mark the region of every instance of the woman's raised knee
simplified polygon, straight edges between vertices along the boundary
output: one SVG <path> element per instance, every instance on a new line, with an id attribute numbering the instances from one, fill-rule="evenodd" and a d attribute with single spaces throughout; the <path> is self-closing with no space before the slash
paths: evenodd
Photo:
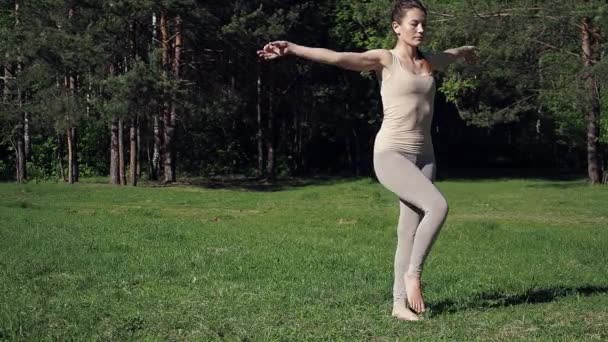
<path id="1" fill-rule="evenodd" d="M 442 196 L 438 196 L 438 197 L 434 199 L 429 203 L 425 209 L 425 214 L 439 215 L 443 217 L 447 216 L 448 210 L 449 212 L 449 207 L 446 199 Z"/>
<path id="2" fill-rule="evenodd" d="M 447 201 L 443 195 L 439 201 L 438 201 L 436 210 L 442 214 L 443 216 L 447 216 L 447 215 L 449 211 L 449 206 Z"/>

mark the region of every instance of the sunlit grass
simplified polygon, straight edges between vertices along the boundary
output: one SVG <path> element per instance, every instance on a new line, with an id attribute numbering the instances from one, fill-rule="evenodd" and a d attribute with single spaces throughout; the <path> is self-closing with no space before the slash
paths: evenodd
<path id="1" fill-rule="evenodd" d="M 534 180 L 451 181 L 438 183 L 451 205 L 449 218 L 427 263 L 424 276 L 426 296 L 430 309 L 423 322 L 406 323 L 390 318 L 393 262 L 397 205 L 394 196 L 370 179 L 313 182 L 305 186 L 273 188 L 274 192 L 238 189 L 211 189 L 197 186 L 116 188 L 95 181 L 73 186 L 58 184 L 0 185 L 0 339 L 122 340 L 130 338 L 160 340 L 264 340 L 322 339 L 347 340 L 494 339 L 590 340 L 608 338 L 608 190 L 604 187 L 592 188 L 579 181 L 561 182 Z"/>

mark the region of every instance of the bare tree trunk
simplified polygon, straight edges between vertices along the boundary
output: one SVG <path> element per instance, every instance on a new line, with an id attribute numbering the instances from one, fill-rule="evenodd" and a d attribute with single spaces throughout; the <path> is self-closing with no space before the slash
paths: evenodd
<path id="1" fill-rule="evenodd" d="M 164 133 L 163 140 L 164 150 L 163 157 L 164 161 L 163 166 L 163 181 L 166 183 L 170 183 L 175 181 L 173 162 L 173 151 L 174 124 L 175 122 L 174 117 L 175 111 L 172 103 L 168 100 L 163 103 L 162 113 L 163 111 L 163 127 Z M 169 69 L 170 63 L 170 43 L 169 32 L 166 13 L 162 10 L 160 18 L 160 30 L 162 46 L 162 59 L 163 69 L 165 72 Z"/>
<path id="2" fill-rule="evenodd" d="M 25 112 L 24 115 L 24 133 L 25 153 L 25 157 L 26 161 L 30 159 L 31 149 L 30 127 L 29 124 L 29 113 Z"/>
<path id="3" fill-rule="evenodd" d="M 138 115 L 137 117 L 136 124 L 136 142 L 137 148 L 136 163 L 137 167 L 136 172 L 138 180 L 139 179 L 141 179 L 141 173 L 142 175 L 141 166 L 141 150 L 142 152 L 141 145 L 141 119 Z"/>
<path id="4" fill-rule="evenodd" d="M 74 125 L 74 119 L 70 112 L 66 112 L 66 131 L 68 150 L 68 183 L 71 184 L 78 182 L 78 163 L 76 145 L 76 128 Z M 70 72 L 67 72 L 64 78 L 64 84 L 68 98 L 75 96 L 75 91 L 76 87 L 74 75 Z M 74 14 L 74 9 L 69 7 L 68 14 L 68 18 L 71 19 Z"/>
<path id="5" fill-rule="evenodd" d="M 232 53 L 232 50 L 230 50 L 228 54 L 228 64 L 230 72 L 230 81 L 232 90 L 236 90 L 236 82 L 235 71 Z"/>
<path id="6" fill-rule="evenodd" d="M 355 129 L 354 127 L 352 131 L 353 135 L 355 144 L 355 172 L 356 176 L 360 176 L 361 172 L 361 167 L 360 169 L 361 161 L 361 150 L 360 145 L 359 138 Z"/>
<path id="7" fill-rule="evenodd" d="M 26 179 L 26 164 L 24 134 L 24 124 L 25 118 L 21 110 L 21 93 L 19 88 L 17 88 L 17 95 L 16 100 L 18 105 L 17 107 L 18 115 L 14 129 L 15 132 L 13 137 L 11 137 L 15 151 L 15 178 L 18 183 L 23 183 Z M 13 74 L 8 66 L 4 65 L 3 99 L 3 101 L 6 105 L 14 100 L 11 94 L 11 88 L 9 84 L 10 80 L 13 79 Z"/>
<path id="8" fill-rule="evenodd" d="M 75 127 L 71 127 L 72 133 L 72 145 L 73 153 L 72 158 L 73 156 L 72 167 L 73 181 L 75 182 L 79 182 L 79 171 L 78 150 L 78 138 L 77 131 Z"/>
<path id="9" fill-rule="evenodd" d="M 66 140 L 68 156 L 67 180 L 70 185 L 76 182 L 74 175 L 74 168 L 75 170 L 74 161 L 75 160 L 74 153 L 74 143 L 72 125 L 72 117 L 68 111 L 66 111 L 65 116 L 65 124 Z M 67 73 L 64 77 L 64 91 L 67 97 L 71 96 L 71 77 Z"/>
<path id="10" fill-rule="evenodd" d="M 304 138 L 303 130 L 301 127 L 300 134 L 298 145 L 298 153 L 299 173 L 300 175 L 304 173 L 306 171 L 306 167 L 303 150 L 304 148 L 303 140 Z"/>
<path id="11" fill-rule="evenodd" d="M 257 134 L 258 163 L 258 173 L 260 176 L 264 174 L 264 146 L 263 141 L 264 137 L 263 134 L 262 111 L 261 101 L 263 100 L 261 95 L 262 91 L 261 62 L 258 62 L 257 71 L 257 103 L 256 107 L 257 111 L 257 123 L 258 127 Z"/>
<path id="12" fill-rule="evenodd" d="M 26 157 L 27 159 L 26 148 L 25 133 L 26 117 L 22 107 L 23 101 L 21 90 L 19 86 L 17 86 L 17 107 L 19 112 L 18 117 L 18 122 L 16 128 L 16 142 L 17 180 L 20 184 L 27 180 L 27 176 Z M 18 63 L 17 70 L 17 74 L 21 74 L 21 63 Z M 15 12 L 18 8 L 17 2 L 15 6 Z"/>
<path id="13" fill-rule="evenodd" d="M 177 120 L 177 106 L 175 102 L 171 102 L 170 126 L 170 130 L 168 131 L 171 143 L 168 145 L 169 149 L 168 154 L 170 161 L 168 164 L 170 168 L 170 175 L 165 174 L 165 182 L 176 182 L 176 161 L 175 134 L 175 128 Z M 173 73 L 176 79 L 179 79 L 181 75 L 181 69 L 183 45 L 183 34 L 182 19 L 180 15 L 177 15 L 175 19 L 175 25 L 176 29 L 174 46 Z"/>
<path id="14" fill-rule="evenodd" d="M 271 181 L 275 179 L 276 174 L 275 173 L 276 170 L 275 165 L 275 149 L 274 145 L 275 133 L 273 99 L 272 92 L 269 92 L 268 128 L 267 149 L 267 165 L 266 170 L 267 178 Z"/>
<path id="15" fill-rule="evenodd" d="M 17 99 L 16 97 L 18 112 L 17 123 L 15 127 L 15 137 L 16 167 L 16 178 L 17 182 L 21 183 L 25 182 L 27 178 L 26 163 L 27 153 L 26 151 L 27 147 L 25 139 L 26 135 L 26 122 L 27 118 L 24 114 L 22 108 L 22 103 L 23 101 L 20 86 L 17 84 L 16 88 L 17 92 Z M 16 0 L 13 3 L 13 13 L 15 20 L 14 26 L 17 27 L 19 24 L 19 2 Z M 6 100 L 11 98 L 8 92 L 9 88 L 7 83 L 9 79 L 5 77 L 5 104 Z M 18 59 L 16 75 L 20 75 L 22 66 L 20 56 Z M 5 66 L 5 76 L 13 76 L 11 72 Z"/>
<path id="16" fill-rule="evenodd" d="M 349 167 L 353 172 L 355 167 L 354 162 L 353 154 L 351 145 L 350 136 L 349 132 L 345 132 L 345 142 L 344 140 L 346 153 L 348 167 Z"/>
<path id="17" fill-rule="evenodd" d="M 154 176 L 155 170 L 154 172 L 153 155 L 153 148 L 154 148 L 151 144 L 150 139 L 146 139 L 146 154 L 147 162 L 148 174 L 148 178 L 151 180 L 155 180 Z"/>
<path id="18" fill-rule="evenodd" d="M 153 117 L 153 125 L 154 141 L 152 161 L 152 168 L 153 170 L 151 176 L 152 180 L 159 180 L 161 176 L 161 161 L 163 141 L 162 136 L 163 138 L 162 125 L 161 127 L 162 122 L 161 118 L 159 114 L 155 114 Z"/>
<path id="19" fill-rule="evenodd" d="M 70 142 L 70 146 L 68 146 L 70 161 L 69 165 L 71 176 L 71 180 L 70 184 L 75 183 L 79 181 L 78 149 L 77 148 L 77 130 L 74 124 L 72 116 L 68 114 L 68 130 L 70 130 L 69 138 Z M 69 96 L 75 96 L 76 88 L 76 83 L 74 75 L 69 75 L 68 79 L 69 83 L 68 85 L 69 89 Z"/>
<path id="20" fill-rule="evenodd" d="M 73 170 L 74 170 L 73 160 L 74 162 L 74 147 L 72 134 L 73 132 L 70 126 L 69 125 L 66 129 L 67 142 L 68 152 L 68 182 L 69 184 L 73 184 L 75 182 Z"/>
<path id="21" fill-rule="evenodd" d="M 110 183 L 113 185 L 120 185 L 119 155 L 119 134 L 118 121 L 114 115 L 111 119 L 110 128 Z M 113 63 L 109 63 L 109 72 L 110 76 L 114 76 L 115 72 L 115 67 Z"/>
<path id="22" fill-rule="evenodd" d="M 138 167 L 137 158 L 138 154 L 137 137 L 137 121 L 136 117 L 131 119 L 130 136 L 130 182 L 132 186 L 137 186 L 137 171 Z"/>
<path id="23" fill-rule="evenodd" d="M 63 163 L 63 153 L 62 142 L 62 138 L 59 133 L 58 135 L 57 133 L 57 143 L 58 147 L 57 152 L 58 165 L 59 171 L 61 178 L 64 182 L 67 182 L 67 180 Z"/>
<path id="24" fill-rule="evenodd" d="M 130 167 L 130 182 L 132 186 L 136 186 L 138 179 L 140 170 L 139 165 L 139 149 L 140 145 L 139 138 L 139 117 L 136 113 L 131 113 L 130 136 L 130 150 L 129 155 L 130 159 L 129 163 Z M 137 42 L 136 38 L 137 30 L 136 21 L 132 21 L 130 25 L 129 32 L 130 61 L 131 64 L 135 64 L 137 57 Z"/>
<path id="25" fill-rule="evenodd" d="M 125 159 L 124 152 L 125 154 L 124 141 L 124 126 L 122 118 L 118 118 L 118 153 L 119 179 L 121 185 L 126 185 L 125 163 Z"/>
<path id="26" fill-rule="evenodd" d="M 27 174 L 26 176 L 25 155 L 24 130 L 23 122 L 24 118 L 22 117 L 17 124 L 15 128 L 16 130 L 15 138 L 16 140 L 15 146 L 16 158 L 16 179 L 18 183 L 24 183 L 26 180 Z"/>
<path id="27" fill-rule="evenodd" d="M 296 107 L 293 113 L 294 122 L 293 123 L 293 133 L 294 131 L 292 146 L 292 156 L 293 162 L 292 160 L 293 170 L 295 175 L 299 175 L 300 170 L 299 159 L 299 155 L 298 147 L 299 149 L 300 129 L 300 122 L 301 120 L 300 115 L 300 111 Z"/>
<path id="28" fill-rule="evenodd" d="M 167 102 L 168 108 L 165 113 L 164 118 L 164 141 L 165 145 L 164 152 L 164 183 L 171 183 L 176 181 L 175 175 L 174 156 L 175 155 L 174 148 L 174 142 L 173 140 L 175 132 L 175 122 L 174 117 L 175 109 L 173 104 Z"/>
<path id="29" fill-rule="evenodd" d="M 162 133 L 160 130 L 160 122 L 158 113 L 154 113 L 152 116 L 153 142 L 152 152 L 150 152 L 150 141 L 147 142 L 148 156 L 149 166 L 148 164 L 149 174 L 149 178 L 152 180 L 160 180 L 160 161 L 162 141 Z M 152 13 L 152 41 L 150 45 L 152 50 L 157 46 L 158 26 L 156 13 Z"/>
<path id="30" fill-rule="evenodd" d="M 599 141 L 600 133 L 600 112 L 599 85 L 596 80 L 595 75 L 589 70 L 598 60 L 598 51 L 599 45 L 597 39 L 599 36 L 598 32 L 594 29 L 592 21 L 589 17 L 584 17 L 582 25 L 582 42 L 583 62 L 586 69 L 589 69 L 585 72 L 584 79 L 588 103 L 588 107 L 585 113 L 586 124 L 587 128 L 587 152 L 588 174 L 591 184 L 595 185 L 601 183 L 603 174 L 600 156 L 600 145 Z"/>
<path id="31" fill-rule="evenodd" d="M 110 149 L 111 153 L 110 168 L 110 172 L 111 184 L 116 185 L 120 185 L 120 173 L 118 165 L 119 165 L 119 146 L 118 121 L 113 117 L 111 124 L 111 144 Z"/>

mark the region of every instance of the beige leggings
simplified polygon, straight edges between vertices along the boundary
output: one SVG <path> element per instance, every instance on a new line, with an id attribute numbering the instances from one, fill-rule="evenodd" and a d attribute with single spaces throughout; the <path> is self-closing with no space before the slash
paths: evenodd
<path id="1" fill-rule="evenodd" d="M 395 301 L 405 298 L 405 290 L 404 277 L 406 273 L 420 276 L 426 258 L 446 218 L 448 211 L 448 207 L 446 199 L 433 183 L 435 172 L 435 163 L 434 156 L 414 155 L 393 151 L 383 151 L 374 153 L 374 167 L 376 175 L 381 184 L 400 198 L 400 213 L 398 227 L 398 239 L 394 264 L 394 276 L 393 297 Z"/>

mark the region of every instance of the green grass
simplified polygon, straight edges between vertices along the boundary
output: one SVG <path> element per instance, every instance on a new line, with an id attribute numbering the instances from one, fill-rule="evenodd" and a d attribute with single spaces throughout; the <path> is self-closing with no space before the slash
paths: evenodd
<path id="1" fill-rule="evenodd" d="M 428 260 L 424 277 L 426 298 L 430 309 L 424 321 L 405 323 L 391 317 L 392 266 L 396 236 L 397 203 L 395 197 L 377 183 L 366 179 L 322 182 L 270 191 L 223 190 L 191 186 L 165 187 L 115 188 L 94 182 L 72 186 L 58 184 L 0 185 L 0 340 L 290 340 L 562 340 L 608 340 L 608 187 L 590 188 L 581 181 L 555 182 L 536 180 L 451 181 L 439 183 L 451 206 L 448 220 Z"/>

